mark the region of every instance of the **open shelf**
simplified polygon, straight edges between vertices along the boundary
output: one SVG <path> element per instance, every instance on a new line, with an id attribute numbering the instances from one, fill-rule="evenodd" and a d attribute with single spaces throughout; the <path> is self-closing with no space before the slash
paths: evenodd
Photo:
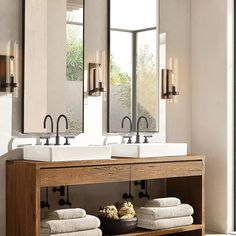
<path id="1" fill-rule="evenodd" d="M 153 236 L 166 235 L 173 234 L 190 231 L 200 230 L 202 229 L 202 225 L 200 224 L 194 224 L 192 225 L 187 226 L 172 228 L 163 230 L 159 230 L 155 231 L 138 228 L 135 232 L 127 234 L 121 234 L 124 236 Z"/>

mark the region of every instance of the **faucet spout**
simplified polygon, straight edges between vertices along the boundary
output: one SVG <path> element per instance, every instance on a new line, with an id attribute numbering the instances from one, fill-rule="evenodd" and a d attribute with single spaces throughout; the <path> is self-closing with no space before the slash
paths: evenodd
<path id="1" fill-rule="evenodd" d="M 46 128 L 46 124 L 48 117 L 50 119 L 51 123 L 51 133 L 53 133 L 53 120 L 51 115 L 46 115 L 44 119 L 43 126 L 45 130 Z"/>
<path id="2" fill-rule="evenodd" d="M 60 145 L 59 129 L 59 125 L 61 118 L 64 118 L 66 123 L 66 129 L 68 129 L 68 121 L 67 117 L 63 114 L 61 114 L 57 119 L 56 135 L 56 140 L 55 145 Z"/>
<path id="3" fill-rule="evenodd" d="M 137 127 L 136 142 L 134 143 L 140 143 L 140 137 L 139 130 L 140 122 L 143 118 L 146 122 L 146 128 L 150 127 L 149 126 L 148 123 L 148 119 L 144 116 L 140 116 L 138 119 L 137 123 Z"/>
<path id="4" fill-rule="evenodd" d="M 126 119 L 129 120 L 130 128 L 130 133 L 132 130 L 132 122 L 130 117 L 126 116 L 124 117 L 123 118 L 121 123 L 121 127 L 124 128 L 124 122 Z"/>

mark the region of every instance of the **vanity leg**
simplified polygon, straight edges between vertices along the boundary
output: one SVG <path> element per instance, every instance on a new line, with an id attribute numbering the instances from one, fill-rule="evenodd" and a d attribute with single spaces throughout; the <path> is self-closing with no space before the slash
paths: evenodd
<path id="1" fill-rule="evenodd" d="M 182 234 L 182 235 L 195 236 L 204 236 L 205 234 L 205 184 L 204 175 L 202 176 L 185 177 L 177 178 L 173 178 L 167 179 L 166 186 L 166 195 L 169 196 L 173 197 L 177 197 L 181 199 L 182 203 L 186 203 L 191 205 L 194 209 L 194 214 L 193 216 L 195 225 L 196 224 L 202 224 L 202 230 L 199 230 Z"/>
<path id="2" fill-rule="evenodd" d="M 25 164 L 14 162 L 8 161 L 6 165 L 6 236 L 40 236 L 40 189 L 39 182 L 37 176 L 37 172 L 35 167 L 29 164 Z"/>

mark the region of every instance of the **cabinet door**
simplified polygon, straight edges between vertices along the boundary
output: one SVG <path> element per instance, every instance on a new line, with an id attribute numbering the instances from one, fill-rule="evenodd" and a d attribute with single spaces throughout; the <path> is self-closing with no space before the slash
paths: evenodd
<path id="1" fill-rule="evenodd" d="M 130 165 L 111 165 L 107 166 L 105 165 L 103 166 L 99 166 L 79 167 L 61 168 L 41 169 L 39 170 L 40 174 L 40 186 L 43 187 L 49 186 L 70 185 L 88 184 L 105 183 L 117 182 L 128 181 L 130 178 Z"/>
<path id="2" fill-rule="evenodd" d="M 193 176 L 197 176 L 202 175 L 203 164 L 202 161 L 187 161 L 185 162 L 167 162 L 155 163 L 135 164 L 131 165 L 131 180 L 143 180 L 152 179 L 165 178 L 178 177 Z"/>

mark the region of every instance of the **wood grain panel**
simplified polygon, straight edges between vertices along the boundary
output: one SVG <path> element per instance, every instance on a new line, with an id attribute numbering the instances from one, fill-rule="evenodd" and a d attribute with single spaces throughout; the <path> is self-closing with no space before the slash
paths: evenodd
<path id="1" fill-rule="evenodd" d="M 7 236 L 14 236 L 39 235 L 40 209 L 40 190 L 36 170 L 30 165 L 19 163 L 7 163 L 7 189 L 6 193 L 7 205 Z"/>
<path id="2" fill-rule="evenodd" d="M 16 172 L 15 167 L 15 163 L 13 162 L 7 162 L 6 165 L 6 234 L 9 236 L 15 236 L 16 234 L 15 229 L 16 231 L 16 227 L 12 227 L 12 225 L 16 226 L 16 219 L 15 212 L 10 211 L 10 208 L 12 211 L 12 207 L 15 206 L 16 192 L 15 176 Z"/>
<path id="3" fill-rule="evenodd" d="M 40 183 L 41 187 L 52 186 L 68 185 L 85 184 L 108 183 L 113 182 L 117 182 L 128 181 L 130 178 L 130 165 L 116 165 L 112 166 L 92 166 L 88 167 L 68 168 L 62 168 L 44 169 L 40 169 Z"/>
<path id="4" fill-rule="evenodd" d="M 202 161 L 193 161 L 191 162 L 182 162 L 162 163 L 140 164 L 135 164 L 131 165 L 131 180 L 136 180 L 166 178 L 176 177 L 187 176 L 198 176 L 202 175 L 203 164 Z"/>

